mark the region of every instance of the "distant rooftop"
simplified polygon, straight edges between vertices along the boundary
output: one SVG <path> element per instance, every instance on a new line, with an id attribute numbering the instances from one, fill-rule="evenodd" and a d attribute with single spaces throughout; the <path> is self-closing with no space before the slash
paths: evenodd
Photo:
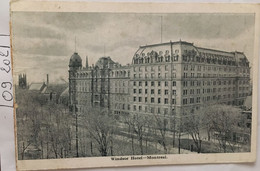
<path id="1" fill-rule="evenodd" d="M 47 85 L 43 82 L 44 83 L 31 83 L 29 87 L 29 90 L 34 91 L 42 91 L 46 86 Z"/>

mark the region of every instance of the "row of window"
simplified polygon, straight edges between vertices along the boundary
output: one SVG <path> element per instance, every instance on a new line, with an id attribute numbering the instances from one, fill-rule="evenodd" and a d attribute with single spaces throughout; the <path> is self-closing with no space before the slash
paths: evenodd
<path id="1" fill-rule="evenodd" d="M 169 70 L 169 65 L 158 65 L 160 66 L 155 67 L 157 66 L 144 66 L 144 71 L 146 72 L 155 71 L 156 68 L 157 70 L 158 71 L 164 71 L 162 70 L 167 71 Z M 140 71 L 138 72 L 143 72 L 143 67 L 133 67 L 133 71 L 135 72 Z M 176 70 L 176 65 L 174 64 L 171 65 L 172 70 Z"/>
<path id="2" fill-rule="evenodd" d="M 135 89 L 133 89 L 133 94 L 141 94 L 142 94 L 142 89 Z M 167 89 L 165 90 L 164 91 L 164 95 L 168 95 L 169 94 L 169 90 Z M 163 93 L 162 92 L 161 89 L 158 89 L 157 91 L 157 95 L 158 93 L 159 95 Z M 150 92 L 150 94 L 155 94 L 155 90 L 153 89 L 151 89 Z M 175 95 L 176 95 L 176 90 L 172 90 L 172 94 Z M 147 94 L 148 94 L 148 89 L 145 89 L 144 93 Z M 137 92 L 137 90 L 138 90 L 138 93 Z"/>
<path id="3" fill-rule="evenodd" d="M 167 115 L 169 114 L 169 110 L 168 108 L 152 107 L 144 106 L 138 105 L 140 106 L 134 105 L 133 106 L 133 111 L 137 111 L 141 112 L 143 111 L 147 113 L 154 113 L 152 114 L 156 113 L 159 114 L 163 114 Z"/>
<path id="4" fill-rule="evenodd" d="M 145 81 L 134 81 L 133 84 L 133 86 L 142 86 L 144 84 L 146 86 L 155 86 L 155 81 L 149 81 L 151 82 Z M 162 84 L 166 87 L 170 86 L 169 85 L 169 82 L 167 81 L 157 81 L 157 85 L 158 87 L 162 86 Z M 176 86 L 176 81 L 173 81 L 172 84 L 172 86 Z"/>
<path id="5" fill-rule="evenodd" d="M 205 57 L 201 57 L 196 55 L 196 52 L 192 52 L 194 53 L 190 53 L 184 54 L 182 55 L 183 59 L 183 61 L 192 62 L 206 63 L 210 64 L 227 65 L 236 66 L 236 62 L 233 60 L 231 60 L 223 58 L 215 58 Z"/>
<path id="6" fill-rule="evenodd" d="M 159 104 L 163 103 L 164 104 L 169 104 L 169 102 L 168 98 L 163 98 L 165 99 L 161 98 L 157 98 L 157 101 L 155 102 L 155 100 L 156 98 L 152 97 L 151 98 L 145 97 L 144 99 L 144 103 L 157 103 Z M 143 98 L 141 97 L 135 97 L 134 95 L 133 100 L 135 102 L 143 102 Z M 174 99 L 172 99 L 172 104 L 176 104 L 176 100 Z M 148 100 L 149 98 L 149 102 Z"/>
<path id="7" fill-rule="evenodd" d="M 203 67 L 200 65 L 194 65 L 190 64 L 192 65 L 184 65 L 183 67 L 184 71 L 189 71 L 187 70 L 193 71 L 197 70 L 198 71 L 218 71 L 222 72 L 220 71 L 229 72 L 237 72 L 237 71 L 241 73 L 249 73 L 250 71 L 250 69 L 249 68 L 245 68 L 229 67 L 225 67 L 209 66 L 203 66 Z"/>
<path id="8" fill-rule="evenodd" d="M 236 91 L 236 87 L 227 87 L 229 88 L 225 87 L 223 88 L 211 88 L 203 89 L 199 89 L 196 90 L 196 94 L 200 94 L 201 92 L 201 90 L 202 90 L 203 95 L 205 93 L 221 93 L 223 90 L 223 92 L 228 91 L 228 92 L 232 91 Z M 190 89 L 188 94 L 188 90 L 186 89 L 183 90 L 183 95 L 186 95 L 191 94 L 191 95 L 195 94 L 195 90 L 194 89 Z M 245 90 L 249 90 L 249 87 L 239 87 L 240 92 L 241 91 Z"/>
<path id="9" fill-rule="evenodd" d="M 212 86 L 219 85 L 235 85 L 237 84 L 237 81 L 235 80 L 218 80 L 216 81 L 183 81 L 183 86 L 186 87 L 188 86 L 188 83 L 190 83 L 189 87 L 190 86 L 210 86 L 214 85 Z M 244 80 L 245 81 L 240 80 L 239 82 L 238 80 L 238 84 L 241 85 L 248 85 L 248 81 Z"/>
<path id="10" fill-rule="evenodd" d="M 223 95 L 218 95 L 210 96 L 202 97 L 202 101 L 205 102 L 212 100 L 218 100 L 223 99 L 236 98 L 236 95 L 234 94 L 227 94 Z M 198 98 L 191 97 L 193 98 L 183 98 L 183 102 L 182 100 L 183 105 L 189 104 L 200 103 L 201 101 L 201 97 L 196 97 Z M 248 93 L 242 93 L 238 95 L 240 97 L 244 97 L 248 96 Z"/>
<path id="11" fill-rule="evenodd" d="M 146 73 L 145 72 L 144 78 L 167 78 L 171 77 L 172 78 L 176 78 L 176 73 L 171 73 L 173 74 L 167 73 L 166 72 L 163 76 L 161 73 L 158 73 L 156 77 L 155 73 L 148 73 L 150 74 Z M 143 78 L 143 74 L 134 74 L 133 77 L 136 78 Z"/>

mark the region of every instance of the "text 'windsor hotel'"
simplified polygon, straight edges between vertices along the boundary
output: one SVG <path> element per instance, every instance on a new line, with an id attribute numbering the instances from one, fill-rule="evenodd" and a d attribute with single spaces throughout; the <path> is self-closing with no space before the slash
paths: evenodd
<path id="1" fill-rule="evenodd" d="M 134 55 L 132 60 L 132 64 L 124 66 L 112 61 L 110 57 L 101 57 L 93 67 L 88 66 L 88 60 L 86 57 L 86 66 L 82 66 L 82 59 L 76 52 L 71 56 L 69 66 L 69 90 L 71 110 L 75 109 L 76 112 L 83 113 L 92 106 L 97 106 L 109 109 L 111 113 L 116 115 L 141 114 L 148 117 L 154 114 L 171 117 L 181 118 L 190 114 L 203 105 L 213 103 L 223 103 L 235 105 L 242 105 L 245 99 L 251 93 L 250 78 L 250 71 L 249 62 L 244 53 L 238 52 L 227 52 L 223 51 L 197 47 L 190 43 L 182 41 L 142 46 L 141 46 Z"/>

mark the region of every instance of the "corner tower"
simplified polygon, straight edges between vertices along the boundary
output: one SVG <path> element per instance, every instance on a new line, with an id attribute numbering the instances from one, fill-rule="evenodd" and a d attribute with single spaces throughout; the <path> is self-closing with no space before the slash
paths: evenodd
<path id="1" fill-rule="evenodd" d="M 69 63 L 69 104 L 71 111 L 73 110 L 73 106 L 75 106 L 77 105 L 76 94 L 76 87 L 77 71 L 82 68 L 82 60 L 80 56 L 79 56 L 77 52 L 73 52 L 75 53 L 71 56 Z M 76 108 L 75 110 L 77 110 Z"/>

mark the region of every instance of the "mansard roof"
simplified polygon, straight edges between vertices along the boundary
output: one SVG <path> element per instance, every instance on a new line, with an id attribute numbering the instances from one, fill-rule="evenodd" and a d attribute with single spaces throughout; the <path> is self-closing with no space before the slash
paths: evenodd
<path id="1" fill-rule="evenodd" d="M 132 64 L 136 63 L 136 61 L 140 61 L 141 64 L 143 59 L 144 60 L 152 60 L 147 58 L 154 58 L 153 62 L 158 61 L 159 58 L 167 58 L 167 56 L 171 56 L 171 62 L 173 58 L 177 59 L 183 55 L 185 56 L 185 53 L 189 51 L 196 56 L 204 58 L 215 58 L 220 57 L 224 59 L 240 62 L 245 63 L 248 65 L 248 61 L 244 53 L 235 51 L 233 52 L 229 52 L 221 50 L 207 48 L 199 47 L 196 46 L 192 43 L 179 40 L 181 41 L 171 42 L 172 41 L 163 43 L 155 44 L 140 46 L 138 50 L 136 52 L 133 57 Z M 176 45 L 180 45 L 180 48 L 182 52 L 181 54 L 175 53 L 175 51 L 171 48 Z M 165 59 L 160 59 L 163 60 L 167 60 Z M 186 45 L 184 46 L 181 45 Z"/>

